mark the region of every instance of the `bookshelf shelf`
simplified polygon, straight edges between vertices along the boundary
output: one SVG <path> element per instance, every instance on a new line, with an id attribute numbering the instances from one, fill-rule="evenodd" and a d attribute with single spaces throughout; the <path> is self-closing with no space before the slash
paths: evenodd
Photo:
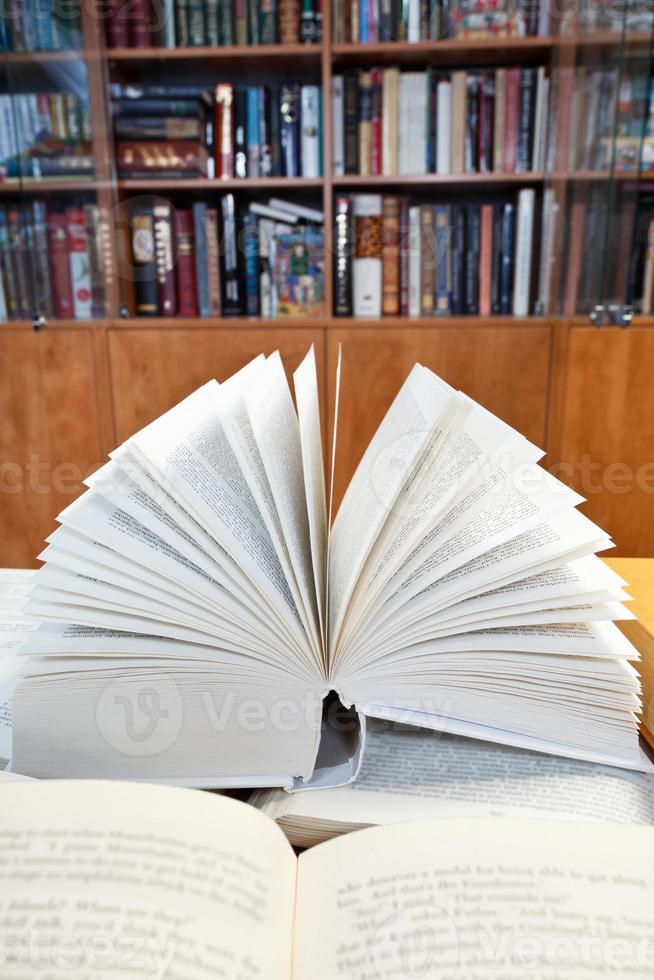
<path id="1" fill-rule="evenodd" d="M 157 47 L 143 48 L 112 48 L 107 50 L 107 58 L 109 62 L 123 63 L 160 62 L 166 61 L 179 62 L 200 62 L 209 60 L 218 67 L 222 61 L 239 61 L 243 59 L 260 62 L 273 62 L 277 64 L 289 58 L 315 62 L 319 62 L 322 56 L 323 46 L 319 44 L 276 44 L 271 45 L 198 46 L 194 47 L 166 48 Z"/>
<path id="2" fill-rule="evenodd" d="M 208 190 L 219 191 L 252 190 L 280 190 L 322 188 L 324 182 L 324 178 L 296 178 L 280 177 L 217 179 L 198 178 L 130 178 L 117 180 L 117 186 L 120 190 L 162 191 L 182 190 L 203 192 Z"/>
<path id="3" fill-rule="evenodd" d="M 333 187 L 346 187 L 369 186 L 374 187 L 413 186 L 418 187 L 438 185 L 446 186 L 473 185 L 529 185 L 543 182 L 545 176 L 541 173 L 526 172 L 522 173 L 470 173 L 441 175 L 436 174 L 377 176 L 346 175 L 332 178 Z"/>
<path id="4" fill-rule="evenodd" d="M 416 42 L 381 42 L 364 44 L 351 42 L 332 44 L 329 51 L 336 66 L 380 64 L 418 64 L 430 63 L 434 65 L 469 64 L 499 64 L 529 61 L 547 56 L 553 45 L 553 39 L 548 37 L 528 37 L 500 39 L 464 39 Z"/>
<path id="5" fill-rule="evenodd" d="M 76 193 L 99 190 L 101 183 L 94 180 L 84 180 L 77 177 L 69 178 L 51 178 L 47 179 L 25 178 L 9 178 L 0 182 L 0 196 L 24 193 Z"/>
<path id="6" fill-rule="evenodd" d="M 83 49 L 66 49 L 58 51 L 12 52 L 0 52 L 0 66 L 23 66 L 38 67 L 38 65 L 46 65 L 85 60 L 87 52 Z"/>

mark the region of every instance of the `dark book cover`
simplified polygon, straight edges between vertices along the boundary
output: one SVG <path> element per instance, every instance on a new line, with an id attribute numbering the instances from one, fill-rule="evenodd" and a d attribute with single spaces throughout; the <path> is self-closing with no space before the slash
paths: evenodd
<path id="1" fill-rule="evenodd" d="M 334 269 L 334 314 L 338 317 L 348 317 L 352 315 L 352 264 L 353 242 L 352 208 L 351 199 L 346 196 L 337 196 L 335 202 L 335 225 L 336 231 Z"/>
<path id="2" fill-rule="evenodd" d="M 409 259 L 410 237 L 409 210 L 409 199 L 403 195 L 400 200 L 399 254 L 399 311 L 401 316 L 408 316 L 409 312 Z"/>
<path id="3" fill-rule="evenodd" d="M 107 46 L 110 48 L 120 48 L 129 46 L 128 7 L 124 0 L 109 0 L 106 9 L 106 32 Z"/>
<path id="4" fill-rule="evenodd" d="M 479 128 L 480 124 L 479 113 L 479 96 L 481 85 L 480 75 L 468 74 L 466 78 L 467 95 L 466 100 L 465 153 L 465 164 L 464 168 L 466 173 L 475 173 L 479 171 Z"/>
<path id="5" fill-rule="evenodd" d="M 33 313 L 33 298 L 31 285 L 30 264 L 28 249 L 27 236 L 24 230 L 20 210 L 12 205 L 7 208 L 7 221 L 10 251 L 12 255 L 17 292 L 18 304 L 18 314 L 20 319 L 32 319 Z"/>
<path id="6" fill-rule="evenodd" d="M 177 47 L 188 47 L 190 43 L 189 16 L 189 0 L 175 0 L 175 12 L 176 44 Z M 123 0 L 118 1 L 123 3 Z"/>
<path id="7" fill-rule="evenodd" d="M 300 14 L 300 0 L 278 0 L 279 40 L 281 44 L 295 44 L 299 43 Z"/>
<path id="8" fill-rule="evenodd" d="M 344 81 L 344 132 L 345 174 L 359 174 L 358 125 L 358 101 L 359 97 L 358 76 L 356 71 L 348 70 L 343 73 Z"/>
<path id="9" fill-rule="evenodd" d="M 204 23 L 205 43 L 210 46 L 217 46 L 221 44 L 220 31 L 219 0 L 204 0 Z"/>
<path id="10" fill-rule="evenodd" d="M 265 44 L 275 44 L 278 40 L 277 17 L 277 0 L 261 0 L 259 11 L 259 17 L 260 43 Z"/>
<path id="11" fill-rule="evenodd" d="M 239 87 L 234 94 L 234 176 L 240 178 L 246 178 L 248 174 L 247 141 L 247 91 Z"/>
<path id="12" fill-rule="evenodd" d="M 243 307 L 240 270 L 241 266 L 237 227 L 235 197 L 231 192 L 221 197 L 222 234 L 221 263 L 222 307 L 223 315 L 228 316 L 242 315 Z"/>
<path id="13" fill-rule="evenodd" d="M 118 140 L 115 145 L 117 173 L 122 177 L 155 177 L 161 175 L 175 174 L 181 176 L 206 176 L 207 168 L 207 151 L 199 142 L 183 140 L 151 141 L 138 141 Z"/>
<path id="14" fill-rule="evenodd" d="M 503 207 L 501 245 L 500 314 L 505 315 L 511 315 L 512 311 L 513 277 L 515 241 L 515 208 L 513 204 L 507 202 Z"/>
<path id="15" fill-rule="evenodd" d="M 400 197 L 395 195 L 384 195 L 382 201 L 382 223 L 383 243 L 382 266 L 382 315 L 398 315 L 400 308 L 400 262 L 399 255 L 400 233 Z"/>
<path id="16" fill-rule="evenodd" d="M 247 211 L 243 217 L 243 228 L 242 232 L 245 266 L 245 308 L 248 316 L 258 316 L 260 312 L 259 279 L 259 237 L 257 216 Z"/>
<path id="17" fill-rule="evenodd" d="M 235 44 L 243 46 L 248 44 L 248 29 L 247 6 L 247 0 L 234 0 L 234 24 Z"/>
<path id="18" fill-rule="evenodd" d="M 174 116 L 149 117 L 133 116 L 118 116 L 114 121 L 114 136 L 119 139 L 136 140 L 150 139 L 161 140 L 192 139 L 198 140 L 203 136 L 201 119 L 197 118 Z"/>
<path id="19" fill-rule="evenodd" d="M 480 206 L 476 204 L 467 204 L 466 209 L 466 252 L 465 275 L 465 314 L 470 315 L 479 315 L 479 279 L 480 257 Z"/>
<path id="20" fill-rule="evenodd" d="M 0 206 L 0 260 L 2 264 L 2 275 L 7 311 L 10 320 L 19 319 L 19 301 L 14 264 L 10 246 L 6 209 Z M 50 261 L 53 285 L 57 287 L 55 272 L 55 261 L 59 258 L 55 233 L 56 221 L 50 222 L 51 217 L 49 214 L 48 235 Z M 70 304 L 67 312 L 61 312 L 63 304 L 55 305 L 55 316 L 67 318 L 72 315 L 72 293 L 69 288 L 70 296 Z M 65 270 L 69 281 L 70 275 L 65 246 L 66 233 L 65 220 L 62 214 L 63 228 L 63 255 L 65 266 Z M 55 292 L 54 300 L 58 300 Z"/>
<path id="21" fill-rule="evenodd" d="M 153 205 L 141 205 L 131 210 L 130 219 L 132 258 L 136 305 L 136 314 L 140 316 L 158 316 L 158 292 Z M 71 307 L 72 305 L 72 289 L 71 291 Z"/>
<path id="22" fill-rule="evenodd" d="M 98 319 L 105 315 L 105 270 L 104 263 L 105 257 L 100 238 L 101 233 L 99 212 L 98 205 L 89 203 L 84 205 L 83 210 L 88 248 L 91 283 L 91 316 Z M 38 283 L 39 293 L 41 292 L 44 275 L 47 271 L 47 253 L 43 259 L 44 270 L 42 265 L 41 271 L 38 276 Z M 48 247 L 44 234 L 42 244 L 38 245 L 35 223 L 35 240 L 38 248 Z"/>
<path id="23" fill-rule="evenodd" d="M 300 87 L 296 84 L 286 84 L 281 87 L 280 98 L 280 131 L 282 175 L 288 177 L 295 177 L 300 175 Z"/>
<path id="24" fill-rule="evenodd" d="M 482 75 L 479 96 L 480 103 L 479 108 L 479 127 L 478 168 L 481 173 L 490 173 L 493 169 L 494 120 L 495 100 L 495 81 L 493 72 L 487 72 Z"/>
<path id="25" fill-rule="evenodd" d="M 270 108 L 269 117 L 269 124 L 270 130 L 269 135 L 270 153 L 271 157 L 270 164 L 270 176 L 282 176 L 282 157 L 281 134 L 281 113 L 278 108 L 280 106 L 281 94 L 280 86 L 272 85 L 269 88 L 269 104 Z"/>
<path id="26" fill-rule="evenodd" d="M 43 313 L 46 318 L 51 318 L 55 315 L 54 310 L 49 262 L 49 254 L 47 228 L 47 209 L 44 201 L 34 201 L 31 206 L 30 215 L 33 232 L 34 264 L 36 294 L 39 304 L 39 313 Z M 99 312 L 95 315 L 101 316 L 103 312 Z M 85 212 L 87 207 L 96 207 L 91 205 L 86 205 Z"/>
<path id="27" fill-rule="evenodd" d="M 427 173 L 434 173 L 437 169 L 438 112 L 437 107 L 437 96 L 438 74 L 431 68 L 427 68 L 427 128 L 425 164 Z"/>
<path id="28" fill-rule="evenodd" d="M 371 119 L 372 124 L 371 141 L 371 174 L 376 175 L 381 175 L 383 170 L 382 163 L 382 142 L 383 138 L 382 125 L 383 73 L 382 69 L 373 69 L 371 74 L 372 80 Z"/>
<path id="29" fill-rule="evenodd" d="M 453 315 L 463 315 L 465 311 L 466 245 L 466 222 L 465 205 L 461 204 L 451 205 L 452 235 L 452 278 L 451 301 L 451 311 Z"/>
<path id="30" fill-rule="evenodd" d="M 173 316 L 177 313 L 177 295 L 175 271 L 175 235 L 173 225 L 173 209 L 171 203 L 165 200 L 157 199 L 154 203 L 152 208 L 156 266 L 157 270 L 157 285 L 158 311 L 160 315 Z"/>
<path id="31" fill-rule="evenodd" d="M 152 40 L 150 21 L 150 10 L 148 0 L 131 0 L 127 6 L 128 10 L 127 15 L 128 21 L 129 43 L 130 47 L 135 48 L 150 47 Z"/>
<path id="32" fill-rule="evenodd" d="M 220 44 L 226 46 L 234 46 L 235 40 L 234 9 L 232 0 L 219 0 L 219 7 L 218 14 L 219 18 Z"/>
<path id="33" fill-rule="evenodd" d="M 495 203 L 493 207 L 493 243 L 492 266 L 491 273 L 492 277 L 491 292 L 491 314 L 498 315 L 502 312 L 501 301 L 502 244 L 503 230 L 503 212 L 504 208 L 503 204 Z"/>
<path id="34" fill-rule="evenodd" d="M 517 141 L 516 172 L 526 172 L 531 170 L 532 154 L 533 156 L 535 103 L 536 95 L 537 69 L 533 67 L 528 67 L 520 70 L 520 84 L 518 110 L 518 132 Z"/>
<path id="35" fill-rule="evenodd" d="M 379 29 L 379 41 L 383 42 L 395 40 L 395 36 L 394 5 L 393 0 L 380 0 Z"/>
<path id="36" fill-rule="evenodd" d="M 189 317 L 198 317 L 195 262 L 195 253 L 193 229 L 193 217 L 190 209 L 178 209 L 176 213 L 175 229 L 176 233 L 176 277 L 178 308 L 178 316 Z"/>
<path id="37" fill-rule="evenodd" d="M 197 298 L 198 310 L 200 317 L 211 317 L 209 266 L 207 243 L 207 205 L 203 202 L 195 202 L 192 209 L 193 215 L 193 221 L 195 252 L 195 265 L 197 289 Z"/>
<path id="38" fill-rule="evenodd" d="M 272 118 L 278 112 L 275 105 L 275 113 L 273 111 L 271 91 L 263 85 L 259 90 L 259 122 L 260 152 L 259 173 L 261 177 L 273 176 Z"/>
<path id="39" fill-rule="evenodd" d="M 205 237 L 207 253 L 209 300 L 210 316 L 220 316 L 221 308 L 219 232 L 218 210 L 213 207 L 207 207 L 205 218 Z"/>
<path id="40" fill-rule="evenodd" d="M 258 45 L 261 43 L 260 32 L 259 7 L 259 0 L 247 0 L 248 36 L 248 43 L 252 45 Z"/>
<path id="41" fill-rule="evenodd" d="M 203 0 L 188 0 L 189 32 L 189 40 L 191 46 L 204 46 L 205 42 L 205 14 Z"/>
<path id="42" fill-rule="evenodd" d="M 420 41 L 428 41 L 431 37 L 431 0 L 419 0 L 419 37 Z"/>
<path id="43" fill-rule="evenodd" d="M 451 207 L 447 205 L 436 205 L 434 209 L 436 262 L 434 282 L 434 294 L 435 298 L 434 311 L 438 316 L 451 315 L 452 269 L 452 244 Z"/>
<path id="44" fill-rule="evenodd" d="M 128 116 L 135 117 L 186 117 L 197 118 L 199 111 L 199 102 L 198 97 L 182 98 L 159 96 L 132 98 L 114 98 L 111 104 L 113 117 L 120 117 Z"/>

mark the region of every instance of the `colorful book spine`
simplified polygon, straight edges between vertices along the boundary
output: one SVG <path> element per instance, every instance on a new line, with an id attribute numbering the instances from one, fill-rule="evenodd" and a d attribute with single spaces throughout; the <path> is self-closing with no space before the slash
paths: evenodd
<path id="1" fill-rule="evenodd" d="M 69 256 L 74 315 L 76 319 L 83 320 L 92 319 L 92 289 L 89 254 L 85 223 L 84 212 L 82 208 L 67 208 L 66 213 L 66 223 L 67 245 Z"/>

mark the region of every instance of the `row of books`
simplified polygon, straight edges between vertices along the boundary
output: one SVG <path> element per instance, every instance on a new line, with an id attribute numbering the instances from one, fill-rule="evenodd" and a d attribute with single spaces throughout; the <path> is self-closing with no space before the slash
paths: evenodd
<path id="1" fill-rule="evenodd" d="M 62 209 L 52 208 L 43 201 L 35 200 L 25 207 L 7 206 L 0 207 L 0 320 L 18 320 L 31 319 L 37 315 L 49 318 L 86 320 L 102 317 L 105 311 L 103 261 L 103 230 L 100 225 L 97 206 L 91 203 L 79 204 Z"/>
<path id="2" fill-rule="evenodd" d="M 392 41 L 415 42 L 451 39 L 498 39 L 549 35 L 553 27 L 552 7 L 548 0 L 512 0 L 490 4 L 475 0 L 332 0 L 333 38 L 336 43 L 350 42 L 371 43 Z"/>
<path id="3" fill-rule="evenodd" d="M 252 201 L 246 209 L 237 207 L 235 196 L 230 193 L 221 196 L 217 207 L 196 201 L 190 208 L 174 208 L 170 202 L 161 198 L 141 199 L 130 210 L 133 269 L 135 285 L 136 315 L 151 316 L 215 317 L 247 315 L 270 318 L 324 314 L 324 259 L 322 213 L 293 203 L 272 198 L 267 205 Z"/>
<path id="4" fill-rule="evenodd" d="M 59 51 L 82 48 L 81 16 L 81 5 L 79 0 L 3 0 L 0 22 L 0 50 L 18 52 Z"/>
<path id="5" fill-rule="evenodd" d="M 95 170 L 91 150 L 91 124 L 87 101 L 72 92 L 41 92 L 0 95 L 0 178 L 25 176 L 40 177 L 68 175 L 91 176 Z"/>
<path id="6" fill-rule="evenodd" d="M 633 307 L 637 313 L 650 316 L 654 312 L 654 192 L 650 191 L 642 197 L 635 222 L 634 239 L 631 255 L 627 288 L 627 304 Z"/>
<path id="7" fill-rule="evenodd" d="M 360 194 L 336 197 L 335 210 L 334 312 L 336 316 L 374 317 L 390 316 L 504 315 L 525 316 L 535 311 L 537 298 L 533 249 L 535 238 L 535 190 L 524 189 L 514 198 L 488 203 L 473 201 L 451 204 L 412 204 L 408 196 Z"/>
<path id="8" fill-rule="evenodd" d="M 346 71 L 332 78 L 333 147 L 333 174 L 398 175 L 542 171 L 546 158 L 549 82 L 544 67 L 503 68 L 474 71 L 401 71 L 396 67 Z"/>
<path id="9" fill-rule="evenodd" d="M 322 0 L 199 0 L 110 0 L 106 28 L 107 45 L 111 48 L 124 47 L 141 48 L 153 46 L 167 48 L 272 44 L 316 43 L 322 40 Z"/>
<path id="10" fill-rule="evenodd" d="M 319 86 L 291 83 L 274 86 L 235 86 L 230 83 L 218 83 L 213 92 L 182 86 L 112 86 L 112 107 L 116 152 L 116 164 L 119 177 L 198 176 L 221 179 L 278 176 L 316 178 L 322 174 L 322 129 L 321 90 Z"/>

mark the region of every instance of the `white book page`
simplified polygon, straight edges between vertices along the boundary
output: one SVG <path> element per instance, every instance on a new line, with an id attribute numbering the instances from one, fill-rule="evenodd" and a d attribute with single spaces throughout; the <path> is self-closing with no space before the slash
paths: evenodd
<path id="1" fill-rule="evenodd" d="M 326 497 L 317 374 L 314 346 L 293 375 L 298 417 L 305 493 L 309 525 L 313 575 L 323 651 L 326 643 L 326 610 L 325 606 L 327 571 L 327 520 Z"/>
<path id="2" fill-rule="evenodd" d="M 402 387 L 369 445 L 346 492 L 333 525 L 330 542 L 330 585 L 329 633 L 332 650 L 338 642 L 339 633 L 356 581 L 371 548 L 398 495 L 433 432 L 435 425 L 450 405 L 453 396 L 450 388 L 421 366 L 416 364 Z"/>
<path id="3" fill-rule="evenodd" d="M 654 825 L 654 775 L 581 762 L 425 730 L 399 726 L 376 730 L 373 722 L 368 723 L 364 760 L 355 783 L 318 793 L 284 794 L 275 790 L 275 800 L 285 801 L 280 813 L 289 817 L 368 825 L 438 817 L 503 816 L 522 816 Z"/>
<path id="4" fill-rule="evenodd" d="M 30 569 L 0 569 L 0 762 L 7 762 L 11 757 L 11 737 L 12 725 L 11 702 L 21 666 L 19 651 L 24 642 L 36 628 L 36 623 L 26 620 L 24 613 L 26 603 L 35 572 Z"/>
<path id="5" fill-rule="evenodd" d="M 345 836 L 307 851 L 299 860 L 294 980 L 359 980 L 363 975 L 396 977 L 420 975 L 446 980 L 456 976 L 494 980 L 518 977 L 543 980 L 560 975 L 578 980 L 604 973 L 644 980 L 652 976 L 654 960 L 650 939 L 654 931 L 654 905 L 647 901 L 654 871 L 651 854 L 654 831 L 649 827 L 620 828 L 588 823 L 493 818 L 414 822 L 380 827 Z"/>
<path id="6" fill-rule="evenodd" d="M 132 786 L 125 783 L 45 782 L 1 786 L 0 840 L 5 841 L 0 879 L 0 892 L 23 910 L 19 921 L 4 914 L 0 926 L 0 944 L 24 958 L 25 974 L 36 980 L 61 973 L 56 964 L 66 961 L 65 977 L 92 980 L 130 974 L 162 978 L 173 975 L 185 980 L 213 980 L 222 974 L 249 979 L 290 980 L 296 860 L 280 830 L 253 809 L 228 798 L 168 787 Z M 57 907 L 44 935 L 42 908 Z M 98 909 L 102 909 L 102 944 L 98 944 Z"/>

